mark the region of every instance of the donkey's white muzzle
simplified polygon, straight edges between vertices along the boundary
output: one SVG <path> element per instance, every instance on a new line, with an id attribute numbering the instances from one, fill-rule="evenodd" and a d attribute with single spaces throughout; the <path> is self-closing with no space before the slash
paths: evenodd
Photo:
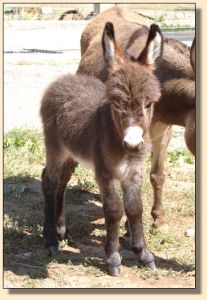
<path id="1" fill-rule="evenodd" d="M 124 133 L 124 138 L 123 143 L 125 147 L 129 149 L 133 149 L 138 148 L 138 149 L 144 144 L 143 135 L 143 129 L 141 127 L 137 126 L 131 126 L 127 128 Z"/>

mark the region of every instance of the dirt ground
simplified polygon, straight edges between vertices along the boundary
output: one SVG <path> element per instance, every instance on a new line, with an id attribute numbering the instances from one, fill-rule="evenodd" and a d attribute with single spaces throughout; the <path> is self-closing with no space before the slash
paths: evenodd
<path id="1" fill-rule="evenodd" d="M 12 176 L 5 176 L 4 181 L 4 288 L 16 288 L 138 288 L 191 289 L 195 288 L 195 235 L 186 236 L 186 231 L 190 229 L 195 230 L 195 193 L 194 186 L 195 178 L 194 165 L 183 162 L 177 162 L 173 164 L 166 163 L 166 183 L 164 189 L 164 202 L 166 210 L 166 217 L 170 226 L 169 232 L 163 233 L 153 230 L 151 226 L 152 220 L 150 213 L 152 202 L 152 192 L 149 180 L 149 163 L 147 163 L 143 191 L 144 216 L 143 217 L 145 236 L 148 247 L 155 255 L 157 270 L 153 271 L 138 266 L 136 256 L 129 249 L 128 241 L 123 239 L 125 231 L 124 225 L 125 217 L 121 220 L 120 235 L 120 241 L 122 261 L 121 276 L 117 278 L 110 277 L 107 273 L 104 249 L 105 232 L 104 221 L 99 193 L 92 172 L 80 167 L 76 171 L 71 180 L 66 192 L 66 221 L 69 226 L 71 237 L 68 241 L 61 241 L 60 246 L 60 254 L 56 257 L 48 257 L 44 248 L 43 229 L 43 199 L 41 189 L 41 171 L 44 165 L 44 156 L 36 163 L 28 163 L 30 170 L 26 176 L 21 170 Z M 177 130 L 174 135 L 173 150 L 177 140 L 182 145 L 182 130 Z M 22 164 L 22 157 L 21 152 L 14 160 L 13 164 Z M 31 172 L 37 168 L 34 176 Z"/>
<path id="2" fill-rule="evenodd" d="M 194 228 L 194 213 L 188 214 L 188 209 L 180 213 L 179 206 L 183 204 L 179 197 L 185 197 L 185 193 L 182 194 L 181 189 L 175 187 L 173 192 L 176 203 L 176 208 L 171 206 L 172 196 L 166 199 L 167 214 L 171 228 L 168 234 L 159 234 L 151 232 L 150 226 L 152 221 L 150 217 L 150 198 L 147 191 L 144 197 L 149 199 L 144 202 L 145 210 L 144 219 L 146 240 L 156 259 L 157 270 L 153 271 L 137 267 L 136 256 L 127 249 L 127 245 L 123 241 L 124 225 L 125 217 L 121 223 L 121 229 L 120 238 L 122 261 L 121 276 L 117 278 L 109 277 L 106 272 L 105 257 L 103 245 L 105 233 L 104 222 L 98 191 L 88 192 L 68 187 L 66 194 L 66 218 L 70 225 L 70 230 L 72 238 L 68 243 L 63 241 L 60 245 L 60 255 L 54 258 L 48 257 L 44 247 L 42 232 L 42 215 L 43 205 L 40 184 L 40 179 L 29 179 L 24 178 L 24 184 L 25 188 L 20 197 L 15 200 L 15 196 L 11 192 L 13 184 L 7 178 L 5 186 L 6 200 L 4 204 L 5 219 L 4 242 L 4 288 L 11 288 L 130 288 L 167 288 L 174 289 L 195 287 L 195 260 L 194 237 L 185 237 L 185 231 L 189 228 Z M 192 168 L 181 171 L 174 167 L 168 174 L 168 180 L 166 188 L 169 194 L 169 189 L 172 184 L 181 186 L 184 191 L 189 185 L 193 186 L 193 175 L 190 179 L 188 174 L 192 172 Z M 70 184 L 77 184 L 77 175 Z"/>
<path id="3" fill-rule="evenodd" d="M 19 57 L 18 63 L 13 63 L 5 64 L 4 73 L 4 132 L 7 132 L 15 127 L 20 127 L 41 128 L 41 123 L 39 113 L 41 99 L 44 91 L 49 83 L 57 78 L 57 77 L 70 72 L 74 73 L 78 65 L 72 63 L 60 66 L 43 64 L 28 64 Z"/>

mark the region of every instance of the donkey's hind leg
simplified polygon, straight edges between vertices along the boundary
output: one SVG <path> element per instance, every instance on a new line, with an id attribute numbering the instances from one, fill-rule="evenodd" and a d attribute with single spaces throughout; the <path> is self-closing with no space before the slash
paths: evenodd
<path id="1" fill-rule="evenodd" d="M 46 158 L 46 166 L 42 173 L 42 188 L 45 200 L 44 203 L 44 234 L 46 242 L 46 247 L 49 251 L 49 254 L 58 254 L 58 238 L 57 233 L 63 236 L 65 230 L 64 205 L 64 192 L 68 181 L 74 170 L 75 166 L 75 162 L 70 158 L 69 153 L 66 147 L 64 146 L 53 128 L 45 130 Z"/>
<path id="2" fill-rule="evenodd" d="M 64 195 L 67 184 L 70 179 L 71 175 L 72 175 L 77 164 L 77 163 L 72 160 L 73 159 L 68 159 L 68 160 L 64 162 L 61 172 L 60 177 L 60 183 L 57 190 L 56 201 L 56 225 L 58 237 L 61 239 L 68 238 L 67 235 L 68 233 L 66 229 L 65 220 L 65 199 Z"/>
<path id="3" fill-rule="evenodd" d="M 45 236 L 46 245 L 45 245 L 48 250 L 50 255 L 54 255 L 58 254 L 58 243 L 56 225 L 56 196 L 58 188 L 58 186 L 60 182 L 60 168 L 55 162 L 53 165 L 47 164 L 42 173 L 42 189 L 44 196 L 44 238 Z"/>
<path id="4" fill-rule="evenodd" d="M 58 159 L 53 156 L 53 160 L 48 159 L 46 166 L 42 173 L 42 188 L 45 200 L 44 217 L 45 215 L 44 230 L 44 234 L 46 241 L 46 247 L 50 254 L 58 254 L 58 236 L 62 238 L 64 237 L 66 230 L 65 226 L 64 205 L 64 194 L 66 186 L 74 170 L 76 163 L 72 159 L 68 159 L 64 161 Z"/>
<path id="5" fill-rule="evenodd" d="M 164 166 L 167 150 L 168 145 L 172 136 L 172 126 L 168 126 L 166 125 L 165 129 L 162 135 L 157 138 L 157 139 L 153 141 L 152 146 L 152 163 L 150 175 L 150 180 L 153 188 L 153 192 L 154 196 L 152 209 L 151 213 L 154 220 L 153 227 L 162 231 L 168 231 L 168 225 L 165 219 L 165 213 L 163 205 L 162 195 L 163 191 L 163 186 L 165 181 Z"/>
<path id="6" fill-rule="evenodd" d="M 47 164 L 42 173 L 42 188 L 45 200 L 45 206 L 44 213 L 45 217 L 44 228 L 44 234 L 46 241 L 46 248 L 48 249 L 49 253 L 54 255 L 58 253 L 58 234 L 62 239 L 65 235 L 66 231 L 65 223 L 64 206 L 64 194 L 66 186 L 74 170 L 76 163 L 72 159 L 68 159 L 65 161 L 58 160 L 53 157 L 53 160 L 48 160 Z"/>

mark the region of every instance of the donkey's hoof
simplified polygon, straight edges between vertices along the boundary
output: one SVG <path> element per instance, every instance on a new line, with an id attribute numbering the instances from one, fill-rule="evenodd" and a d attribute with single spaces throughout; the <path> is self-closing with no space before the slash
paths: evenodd
<path id="1" fill-rule="evenodd" d="M 116 277 L 120 276 L 120 266 L 108 266 L 108 272 L 110 276 L 115 276 Z"/>
<path id="2" fill-rule="evenodd" d="M 58 246 L 52 246 L 47 248 L 48 252 L 48 255 L 51 256 L 56 256 L 60 253 L 59 252 Z"/>
<path id="3" fill-rule="evenodd" d="M 157 270 L 156 265 L 154 261 L 152 261 L 148 263 L 144 263 L 139 261 L 137 265 L 139 267 L 145 267 L 152 270 Z"/>
<path id="4" fill-rule="evenodd" d="M 157 270 L 157 269 L 156 265 L 154 261 L 151 262 L 146 264 L 145 266 L 150 269 L 153 270 Z"/>
<path id="5" fill-rule="evenodd" d="M 64 238 L 65 240 L 66 228 L 65 226 L 58 226 L 57 229 L 57 234 L 58 240 L 62 241 Z"/>

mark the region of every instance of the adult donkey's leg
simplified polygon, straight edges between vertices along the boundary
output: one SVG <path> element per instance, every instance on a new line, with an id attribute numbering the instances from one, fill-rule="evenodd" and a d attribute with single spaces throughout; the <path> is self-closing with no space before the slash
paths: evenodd
<path id="1" fill-rule="evenodd" d="M 137 169 L 137 173 L 133 175 L 133 177 L 122 182 L 122 186 L 124 197 L 124 205 L 130 231 L 131 241 L 131 249 L 137 254 L 138 258 L 138 262 L 139 262 L 153 269 L 156 268 L 154 262 L 154 257 L 151 252 L 147 248 L 146 243 L 144 238 L 142 218 L 143 210 L 142 200 L 141 195 L 141 190 L 143 178 L 142 169 L 140 166 Z"/>
<path id="2" fill-rule="evenodd" d="M 184 138 L 185 137 L 186 144 L 188 148 L 195 157 L 196 151 L 196 131 L 195 116 L 196 114 L 195 109 L 191 109 L 188 113 L 186 117 L 186 122 Z"/>
<path id="3" fill-rule="evenodd" d="M 99 177 L 96 181 L 99 183 L 103 204 L 103 210 L 105 219 L 106 231 L 106 235 L 105 250 L 107 258 L 108 270 L 109 274 L 113 276 L 119 276 L 120 272 L 121 258 L 119 252 L 119 231 L 120 221 L 122 217 L 123 213 L 123 204 L 116 189 L 114 182 L 110 180 L 103 179 Z"/>
<path id="4" fill-rule="evenodd" d="M 161 130 L 164 132 L 152 142 L 152 162 L 150 176 L 150 180 L 153 188 L 154 198 L 152 209 L 151 213 L 154 220 L 153 226 L 160 229 L 162 231 L 168 231 L 168 225 L 165 219 L 165 213 L 163 205 L 162 195 L 163 191 L 163 186 L 165 181 L 164 166 L 166 155 L 168 145 L 172 136 L 172 127 L 162 123 Z"/>

